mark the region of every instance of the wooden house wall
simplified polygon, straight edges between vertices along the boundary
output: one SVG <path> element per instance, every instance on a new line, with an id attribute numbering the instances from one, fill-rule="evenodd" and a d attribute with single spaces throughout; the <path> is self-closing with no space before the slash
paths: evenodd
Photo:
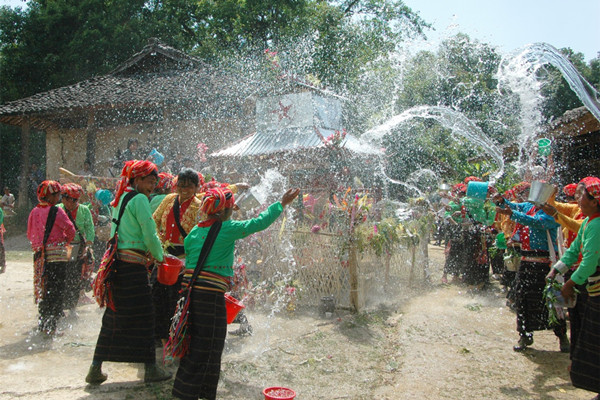
<path id="1" fill-rule="evenodd" d="M 147 154 L 151 148 L 155 148 L 165 156 L 167 161 L 173 158 L 176 152 L 184 157 L 194 158 L 197 153 L 197 144 L 202 142 L 208 146 L 210 151 L 214 151 L 227 145 L 233 141 L 241 139 L 247 132 L 247 127 L 253 123 L 239 119 L 222 119 L 217 120 L 169 121 L 158 123 L 145 123 L 120 126 L 96 130 L 94 143 L 95 163 L 94 167 L 96 176 L 110 176 L 109 169 L 115 157 L 117 150 L 125 151 L 129 139 L 136 138 L 139 143 L 140 154 Z M 77 173 L 83 169 L 83 164 L 86 158 L 86 152 L 88 129 L 73 129 L 69 130 L 46 130 L 46 174 L 48 179 L 59 179 L 59 167 L 65 168 L 72 172 Z"/>

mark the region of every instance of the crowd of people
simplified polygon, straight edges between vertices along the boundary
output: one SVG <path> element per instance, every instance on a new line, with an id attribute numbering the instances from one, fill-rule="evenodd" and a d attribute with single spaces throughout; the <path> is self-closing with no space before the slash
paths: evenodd
<path id="1" fill-rule="evenodd" d="M 562 188 L 563 201 L 557 201 L 558 188 L 547 200 L 539 201 L 530 197 L 531 182 L 521 182 L 502 194 L 490 183 L 483 197 L 467 196 L 470 182 L 482 182 L 479 178 L 471 176 L 440 193 L 444 212 L 439 225 L 446 242 L 446 260 L 441 281 L 465 284 L 474 291 L 483 289 L 489 282 L 490 275 L 499 280 L 506 293 L 507 304 L 516 314 L 516 328 L 519 338 L 514 350 L 520 352 L 533 344 L 533 332 L 551 328 L 559 340 L 559 351 L 570 354 L 571 364 L 569 369 L 574 386 L 600 394 L 600 239 L 595 236 L 600 234 L 600 178 L 588 177 Z M 559 296 L 565 302 L 557 304 L 551 290 L 557 283 L 560 290 Z M 557 307 L 569 309 L 567 313 L 557 312 L 558 318 L 549 317 Z M 567 335 L 567 319 L 571 334 Z"/>
<path id="2" fill-rule="evenodd" d="M 217 182 L 214 178 L 206 183 L 200 173 L 190 168 L 183 168 L 176 176 L 158 171 L 157 165 L 147 160 L 128 160 L 123 168 L 112 203 L 112 224 L 111 237 L 91 287 L 97 302 L 105 309 L 92 361 L 85 382 L 95 385 L 103 383 L 109 377 L 102 369 L 104 362 L 144 363 L 144 382 L 154 382 L 170 379 L 173 375 L 156 360 L 156 348 L 165 346 L 173 336 L 172 320 L 183 293 L 189 289 L 186 347 L 178 349 L 179 363 L 172 394 L 181 399 L 215 399 L 227 329 L 225 293 L 230 291 L 234 276 L 234 250 L 236 241 L 268 227 L 299 194 L 299 189 L 290 189 L 283 196 L 255 218 L 243 221 L 230 220 L 236 207 L 234 194 L 249 187 L 243 183 L 229 184 Z M 58 323 L 66 311 L 74 313 L 77 305 L 86 300 L 85 289 L 89 288 L 95 259 L 92 247 L 95 232 L 90 209 L 78 202 L 84 190 L 78 184 L 44 180 L 37 188 L 38 203 L 30 213 L 27 234 L 34 252 L 34 290 L 39 313 L 38 329 L 41 334 L 49 338 L 59 335 Z M 167 257 L 178 257 L 184 266 L 175 285 L 165 285 L 157 280 L 157 269 Z"/>
<path id="3" fill-rule="evenodd" d="M 174 160 L 179 172 L 175 176 L 149 160 L 125 160 L 110 207 L 111 237 L 102 258 L 94 254 L 94 210 L 79 202 L 85 190 L 78 184 L 43 180 L 36 187 L 37 204 L 29 215 L 27 232 L 34 254 L 34 294 L 39 313 L 38 329 L 48 339 L 60 334 L 57 323 L 68 312 L 76 314 L 76 305 L 92 301 L 84 292 L 93 288 L 95 299 L 105 310 L 92 361 L 85 382 L 97 385 L 109 378 L 102 368 L 104 361 L 141 363 L 145 365 L 144 382 L 168 380 L 173 376 L 156 359 L 155 348 L 172 346 L 176 318 L 187 292 L 186 314 L 187 340 L 177 343 L 179 364 L 172 392 L 175 397 L 185 399 L 215 399 L 220 374 L 221 358 L 227 332 L 225 293 L 232 292 L 235 279 L 234 250 L 236 241 L 268 227 L 299 194 L 299 189 L 288 190 L 282 198 L 253 219 L 238 221 L 231 220 L 237 193 L 248 188 L 246 183 L 227 184 L 212 179 L 206 183 L 202 174 L 180 159 Z M 557 190 L 543 204 L 530 199 L 531 182 L 521 182 L 503 193 L 475 176 L 471 176 L 438 192 L 440 203 L 438 242 L 445 241 L 446 259 L 441 282 L 465 284 L 472 292 L 483 290 L 494 279 L 498 279 L 506 294 L 507 305 L 515 312 L 518 338 L 514 351 L 523 351 L 533 344 L 535 331 L 552 329 L 557 337 L 560 351 L 571 354 L 570 374 L 574 386 L 600 393 L 600 239 L 600 178 L 588 177 Z M 551 306 L 546 297 L 551 282 L 563 282 L 560 294 L 569 303 L 567 317 L 550 319 Z M 184 266 L 174 285 L 166 285 L 157 280 L 157 268 L 168 257 L 177 257 Z M 14 197 L 6 187 L 0 209 L 0 273 L 4 272 L 3 218 L 16 207 Z M 484 197 L 469 195 L 469 186 L 487 184 Z M 128 143 L 126 155 L 135 156 L 137 140 Z M 39 168 L 33 166 L 30 183 L 39 180 Z M 243 331 L 251 331 L 244 316 Z"/>

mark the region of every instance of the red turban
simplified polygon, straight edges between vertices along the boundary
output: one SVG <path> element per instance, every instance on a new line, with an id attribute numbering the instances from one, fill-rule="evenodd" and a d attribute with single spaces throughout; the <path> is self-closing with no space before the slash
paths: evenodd
<path id="1" fill-rule="evenodd" d="M 469 176 L 464 179 L 464 183 L 466 186 L 469 182 L 473 181 L 477 182 L 481 182 L 483 180 L 479 178 L 474 176 Z"/>
<path id="2" fill-rule="evenodd" d="M 452 192 L 455 194 L 462 193 L 466 193 L 467 189 L 467 188 L 466 184 L 462 183 L 457 183 L 459 184 L 455 184 L 452 188 Z"/>
<path id="3" fill-rule="evenodd" d="M 172 174 L 165 172 L 160 172 L 162 173 L 158 173 L 158 182 L 157 187 L 158 189 L 162 189 L 168 191 L 170 191 L 173 186 L 174 182 L 174 177 Z"/>
<path id="4" fill-rule="evenodd" d="M 79 199 L 83 192 L 83 190 L 81 186 L 75 183 L 68 183 L 61 186 L 61 193 L 66 196 L 76 199 Z"/>
<path id="5" fill-rule="evenodd" d="M 503 195 L 504 198 L 510 201 L 516 200 L 515 199 L 515 195 L 514 190 L 510 189 L 506 191 L 505 191 Z"/>
<path id="6" fill-rule="evenodd" d="M 231 208 L 234 206 L 235 202 L 233 194 L 231 190 L 226 188 L 213 188 L 208 190 L 205 194 L 201 207 L 201 212 L 207 215 L 212 215 L 221 211 L 227 208 Z"/>
<path id="7" fill-rule="evenodd" d="M 213 177 L 209 182 L 204 182 L 204 178 L 202 177 L 201 181 L 201 185 L 199 191 L 200 192 L 208 192 L 210 189 L 215 188 L 227 188 L 228 184 L 219 182 Z M 199 176 L 200 178 L 200 173 Z"/>
<path id="8" fill-rule="evenodd" d="M 596 199 L 600 201 L 600 180 L 599 178 L 590 176 L 583 179 L 578 183 L 580 184 L 584 184 L 587 192 Z"/>
<path id="9" fill-rule="evenodd" d="M 51 180 L 45 180 L 41 182 L 37 189 L 37 195 L 39 203 L 45 203 L 44 199 L 48 196 L 52 194 L 59 193 L 61 190 L 61 186 L 59 182 Z"/>
<path id="10" fill-rule="evenodd" d="M 573 183 L 572 183 L 565 186 L 564 185 L 563 192 L 564 194 L 569 197 L 574 197 L 575 195 L 577 184 Z"/>
<path id="11" fill-rule="evenodd" d="M 125 164 L 120 176 L 121 178 L 117 185 L 115 198 L 111 204 L 111 206 L 116 207 L 119 203 L 120 198 L 129 183 L 130 180 L 139 177 L 144 177 L 155 173 L 158 177 L 158 167 L 153 163 L 146 160 L 128 160 Z"/>

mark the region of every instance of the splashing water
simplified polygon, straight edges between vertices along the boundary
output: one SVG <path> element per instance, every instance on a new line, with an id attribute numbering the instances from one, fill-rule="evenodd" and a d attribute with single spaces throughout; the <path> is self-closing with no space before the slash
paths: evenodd
<path id="1" fill-rule="evenodd" d="M 515 51 L 502 59 L 497 73 L 498 83 L 498 88 L 501 92 L 503 87 L 509 88 L 520 96 L 522 108 L 522 123 L 523 131 L 520 143 L 527 144 L 539 129 L 541 118 L 539 107 L 542 98 L 539 94 L 541 83 L 537 81 L 537 71 L 545 65 L 550 64 L 559 70 L 571 88 L 586 107 L 596 119 L 600 120 L 600 111 L 599 92 L 589 83 L 585 80 L 569 60 L 554 47 L 546 43 L 534 43 Z"/>
<path id="2" fill-rule="evenodd" d="M 483 133 L 481 129 L 461 113 L 445 107 L 437 106 L 418 106 L 407 110 L 402 113 L 391 118 L 386 122 L 366 132 L 362 135 L 361 139 L 368 142 L 381 143 L 384 136 L 390 133 L 393 128 L 401 124 L 416 118 L 429 118 L 436 121 L 446 128 L 451 130 L 453 137 L 460 136 L 478 146 L 490 155 L 498 167 L 497 171 L 492 175 L 490 180 L 499 178 L 503 174 L 504 164 L 501 151 L 498 149 L 498 145 Z"/>
<path id="3" fill-rule="evenodd" d="M 432 169 L 420 169 L 411 173 L 407 179 L 407 182 L 418 184 L 424 184 L 429 185 L 427 189 L 429 191 L 435 187 L 431 185 L 436 185 L 439 180 L 438 174 L 431 170 Z"/>
<path id="4" fill-rule="evenodd" d="M 264 205 L 270 200 L 274 193 L 282 193 L 287 186 L 287 179 L 276 169 L 268 169 L 261 178 L 261 181 L 256 185 L 252 187 L 251 192 L 260 203 Z"/>

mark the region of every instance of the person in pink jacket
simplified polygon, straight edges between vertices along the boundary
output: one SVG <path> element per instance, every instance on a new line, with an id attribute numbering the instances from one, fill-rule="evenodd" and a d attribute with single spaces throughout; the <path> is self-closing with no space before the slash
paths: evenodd
<path id="1" fill-rule="evenodd" d="M 63 209 L 56 206 L 60 199 L 61 186 L 57 181 L 46 180 L 39 185 L 37 191 L 38 203 L 31 212 L 28 219 L 27 235 L 34 253 L 34 292 L 39 314 L 39 331 L 50 337 L 55 335 L 58 321 L 63 314 L 65 295 L 66 269 L 68 260 L 67 247 L 75 237 L 75 228 Z"/>

